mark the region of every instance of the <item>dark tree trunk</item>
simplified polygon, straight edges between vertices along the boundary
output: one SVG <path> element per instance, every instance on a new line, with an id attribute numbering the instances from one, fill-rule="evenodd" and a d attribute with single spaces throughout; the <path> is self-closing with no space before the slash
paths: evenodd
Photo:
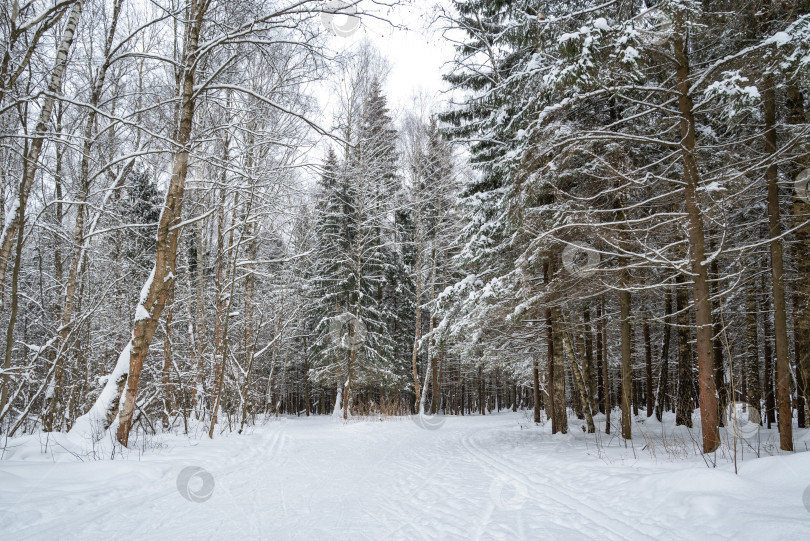
<path id="1" fill-rule="evenodd" d="M 797 406 L 799 418 L 799 427 L 806 428 L 810 427 L 810 357 L 810 202 L 801 194 L 794 191 L 792 205 L 793 224 L 797 227 L 793 248 L 797 274 L 794 284 L 794 297 L 793 310 L 795 357 L 797 380 Z M 803 95 L 796 83 L 790 82 L 787 87 L 787 104 L 788 111 L 787 120 L 790 125 L 807 123 L 809 119 L 805 112 Z M 790 173 L 790 178 L 795 181 L 810 161 L 806 156 L 795 162 Z"/>
<path id="2" fill-rule="evenodd" d="M 584 326 L 583 330 L 584 340 L 584 373 L 586 390 L 590 407 L 593 414 L 597 413 L 599 405 L 597 395 L 597 389 L 598 385 L 596 379 L 594 363 L 594 349 L 592 329 L 590 313 L 590 308 L 585 308 L 583 315 L 583 320 Z"/>
<path id="3" fill-rule="evenodd" d="M 781 450 L 793 451 L 792 429 L 791 393 L 790 389 L 791 379 L 789 361 L 783 258 L 783 245 L 781 237 L 781 221 L 779 203 L 778 172 L 776 163 L 772 162 L 766 170 L 766 178 L 768 189 L 768 208 L 771 263 L 772 291 L 774 307 L 774 333 L 776 356 L 776 400 L 778 411 L 778 422 Z M 777 149 L 776 120 L 775 116 L 776 102 L 774 83 L 770 77 L 766 77 L 763 96 L 764 102 L 766 131 L 765 136 L 765 152 L 774 159 Z"/>
<path id="4" fill-rule="evenodd" d="M 541 423 L 541 416 L 540 411 L 541 407 L 540 398 L 540 384 L 538 360 L 535 358 L 533 362 L 533 393 L 534 415 L 534 423 Z"/>
<path id="5" fill-rule="evenodd" d="M 566 402 L 566 377 L 564 365 L 564 361 L 562 341 L 562 334 L 564 330 L 562 327 L 561 317 L 559 308 L 553 308 L 551 312 L 552 342 L 551 355 L 551 364 L 554 371 L 549 373 L 553 378 L 552 386 L 553 402 L 552 433 L 567 433 L 568 429 Z"/>
<path id="6" fill-rule="evenodd" d="M 604 371 L 604 357 L 601 328 L 601 322 L 602 316 L 601 305 L 597 305 L 597 324 L 594 330 L 595 337 L 596 355 L 597 389 L 598 412 L 605 413 L 605 404 Z"/>
<path id="7" fill-rule="evenodd" d="M 770 319 L 770 304 L 766 296 L 762 295 L 760 298 L 763 321 L 763 338 L 764 360 L 764 389 L 765 405 L 767 426 L 770 430 L 772 424 L 776 422 L 775 412 L 776 406 L 773 385 L 773 362 L 771 341 L 772 333 Z M 762 291 L 765 291 L 765 280 L 763 276 L 762 285 Z"/>
<path id="8" fill-rule="evenodd" d="M 720 427 L 724 426 L 724 412 L 728 402 L 728 392 L 725 377 L 725 366 L 721 336 L 722 331 L 720 317 L 720 300 L 715 297 L 719 286 L 719 268 L 716 258 L 710 265 L 712 284 L 711 288 L 713 299 L 712 303 L 713 337 L 713 352 L 715 384 L 718 396 L 718 422 Z"/>
<path id="9" fill-rule="evenodd" d="M 692 350 L 689 342 L 690 326 L 688 306 L 688 296 L 686 288 L 682 285 L 685 281 L 682 276 L 678 274 L 676 290 L 677 333 L 678 345 L 678 389 L 676 417 L 676 425 L 682 425 L 692 428 L 693 394 Z"/>
<path id="10" fill-rule="evenodd" d="M 746 288 L 746 319 L 747 353 L 745 377 L 746 381 L 746 400 L 749 406 L 748 416 L 750 421 L 761 424 L 762 398 L 760 379 L 760 373 L 758 327 L 758 309 L 756 299 L 755 284 L 749 284 Z"/>
<path id="11" fill-rule="evenodd" d="M 665 292 L 664 305 L 664 316 L 663 339 L 661 354 L 661 362 L 658 389 L 656 400 L 655 414 L 658 421 L 662 421 L 664 411 L 667 409 L 668 385 L 668 376 L 669 368 L 668 363 L 671 331 L 670 326 L 672 311 L 672 290 L 668 287 Z"/>
<path id="12" fill-rule="evenodd" d="M 604 391 L 605 404 L 606 426 L 605 433 L 610 435 L 610 422 L 612 402 L 610 394 L 611 388 L 609 373 L 609 358 L 608 353 L 607 330 L 606 318 L 607 316 L 605 308 L 604 296 L 600 297 L 599 315 L 603 357 L 603 376 L 605 392 Z"/>
<path id="13" fill-rule="evenodd" d="M 652 359 L 652 350 L 649 321 L 646 318 L 643 327 L 643 332 L 645 347 L 646 381 L 646 394 L 645 398 L 647 413 L 647 417 L 651 417 L 653 414 L 654 405 L 653 394 L 653 382 Z"/>
<path id="14" fill-rule="evenodd" d="M 622 289 L 620 293 L 621 331 L 622 373 L 622 395 L 621 403 L 622 425 L 622 437 L 625 439 L 631 439 L 632 435 L 631 423 L 632 379 L 631 340 L 631 330 L 630 317 L 631 299 L 630 292 L 626 289 Z M 625 278 L 622 283 L 627 283 Z M 627 272 L 623 270 L 623 275 Z"/>

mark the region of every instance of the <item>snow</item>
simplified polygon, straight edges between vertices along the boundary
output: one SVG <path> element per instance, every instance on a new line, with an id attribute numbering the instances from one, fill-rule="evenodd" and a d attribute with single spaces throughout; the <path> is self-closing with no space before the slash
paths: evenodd
<path id="1" fill-rule="evenodd" d="M 572 33 L 565 33 L 561 34 L 558 38 L 558 43 L 562 44 L 568 41 L 578 39 L 581 34 L 579 33 L 581 32 L 574 32 Z"/>
<path id="2" fill-rule="evenodd" d="M 138 321 L 150 319 L 150 315 L 148 311 L 142 304 L 139 304 L 136 309 L 135 319 L 134 321 Z"/>
<path id="3" fill-rule="evenodd" d="M 624 55 L 622 61 L 626 63 L 631 63 L 635 61 L 640 55 L 637 49 L 631 46 L 629 46 L 624 49 Z"/>
<path id="4" fill-rule="evenodd" d="M 23 344 L 27 349 L 36 354 L 40 354 L 44 353 L 47 349 L 53 345 L 53 343 L 59 338 L 56 336 L 54 336 L 45 343 L 44 345 L 40 346 L 29 344 Z"/>
<path id="5" fill-rule="evenodd" d="M 145 304 L 148 298 L 149 292 L 151 288 L 156 272 L 156 268 L 157 267 L 153 266 L 149 276 L 142 287 L 139 298 L 139 304 Z"/>
<path id="6" fill-rule="evenodd" d="M 753 459 L 753 452 L 779 441 L 775 431 L 763 431 L 762 440 L 745 453 L 737 476 L 727 456 L 717 453 L 717 468 L 708 468 L 685 429 L 673 432 L 671 414 L 663 425 L 645 418 L 636 419 L 634 445 L 626 447 L 616 435 L 585 435 L 575 417 L 570 419 L 570 434 L 551 435 L 549 423 L 535 426 L 528 411 L 483 416 L 435 416 L 426 424 L 407 418 L 366 418 L 345 423 L 327 416 L 275 418 L 244 435 L 222 435 L 208 441 L 203 424 L 192 434 L 142 437 L 129 449 L 109 460 L 111 449 L 106 438 L 92 447 L 68 434 L 35 434 L 8 440 L 0 467 L 0 529 L 5 539 L 276 539 L 688 539 L 810 539 L 810 514 L 802 498 L 810 480 L 810 453 L 803 452 Z M 809 439 L 806 430 L 795 431 L 802 451 Z"/>
<path id="7" fill-rule="evenodd" d="M 712 182 L 704 186 L 698 188 L 698 191 L 713 192 L 718 192 L 727 190 L 719 181 L 712 181 Z"/>
<path id="8" fill-rule="evenodd" d="M 600 18 L 595 19 L 593 22 L 594 27 L 599 30 L 606 31 L 610 31 L 610 27 L 605 18 L 600 17 Z"/>
<path id="9" fill-rule="evenodd" d="M 103 434 L 108 412 L 110 411 L 119 397 L 118 382 L 128 375 L 130 360 L 134 339 L 134 332 L 127 345 L 122 349 L 115 366 L 110 374 L 103 378 L 99 378 L 99 382 L 103 387 L 99 396 L 90 411 L 76 419 L 70 431 L 70 435 L 78 441 L 83 442 L 97 442 Z"/>
<path id="10" fill-rule="evenodd" d="M 791 36 L 787 32 L 781 31 L 774 34 L 768 41 L 768 43 L 774 43 L 778 46 L 785 45 L 791 41 Z"/>

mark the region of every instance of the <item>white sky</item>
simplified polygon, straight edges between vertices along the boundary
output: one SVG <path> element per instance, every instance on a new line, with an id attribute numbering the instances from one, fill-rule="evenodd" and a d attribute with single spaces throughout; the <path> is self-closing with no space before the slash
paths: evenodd
<path id="1" fill-rule="evenodd" d="M 408 106 L 416 94 L 425 93 L 438 103 L 444 99 L 440 92 L 448 87 L 442 80 L 442 74 L 446 69 L 444 63 L 452 59 L 454 54 L 453 46 L 442 36 L 439 24 L 431 24 L 435 17 L 435 6 L 441 5 L 450 10 L 449 0 L 401 0 L 396 7 L 386 8 L 375 4 L 370 0 L 361 0 L 358 5 L 359 12 L 371 11 L 388 22 L 369 17 L 361 17 L 362 24 L 358 31 L 346 38 L 331 36 L 329 46 L 338 51 L 350 47 L 365 39 L 372 43 L 389 62 L 391 70 L 385 89 L 391 110 L 400 111 Z"/>
<path id="2" fill-rule="evenodd" d="M 441 23 L 435 23 L 437 6 L 441 6 L 448 12 L 452 13 L 451 0 L 378 0 L 384 2 L 397 2 L 396 6 L 389 8 L 376 3 L 372 0 L 359 0 L 357 7 L 359 12 L 373 12 L 378 18 L 361 15 L 361 27 L 349 37 L 329 36 L 328 47 L 335 52 L 355 49 L 363 41 L 369 41 L 389 63 L 390 70 L 384 88 L 389 108 L 396 124 L 401 119 L 404 112 L 415 107 L 414 98 L 420 94 L 423 99 L 422 105 L 432 104 L 431 112 L 440 111 L 450 96 L 446 91 L 450 86 L 442 80 L 442 75 L 449 68 L 444 64 L 453 59 L 455 52 L 453 46 L 442 34 Z M 327 129 L 333 128 L 332 117 L 336 97 L 330 82 L 324 81 L 322 85 L 312 89 L 321 106 L 320 125 Z M 309 158 L 310 163 L 320 163 L 324 158 L 327 149 L 335 142 L 323 137 L 321 144 L 317 144 Z M 305 180 L 307 185 L 314 186 L 318 173 L 314 170 L 309 170 Z M 335 21 L 339 27 L 346 23 L 345 17 L 339 16 Z"/>

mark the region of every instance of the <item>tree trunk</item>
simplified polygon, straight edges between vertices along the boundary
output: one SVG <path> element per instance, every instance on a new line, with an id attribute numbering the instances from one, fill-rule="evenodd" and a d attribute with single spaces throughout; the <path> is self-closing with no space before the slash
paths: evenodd
<path id="1" fill-rule="evenodd" d="M 681 135 L 681 150 L 683 165 L 684 192 L 688 222 L 688 236 L 695 311 L 698 359 L 700 408 L 703 439 L 703 453 L 714 452 L 720 445 L 718 422 L 717 399 L 714 378 L 714 363 L 712 347 L 712 324 L 708 277 L 705 258 L 705 242 L 703 218 L 699 205 L 698 192 L 700 183 L 698 167 L 695 152 L 696 148 L 695 123 L 690 86 L 690 69 L 685 34 L 684 13 L 679 11 L 675 16 L 675 30 L 672 38 L 675 56 Z"/>
<path id="2" fill-rule="evenodd" d="M 594 330 L 595 337 L 596 357 L 597 389 L 597 395 L 598 411 L 602 413 L 606 411 L 605 405 L 604 366 L 604 357 L 601 328 L 601 322 L 602 316 L 601 305 L 597 305 L 597 323 Z"/>
<path id="3" fill-rule="evenodd" d="M 756 299 L 755 284 L 751 283 L 746 288 L 746 322 L 747 348 L 746 371 L 745 376 L 747 381 L 746 386 L 747 391 L 746 400 L 748 404 L 748 419 L 761 425 L 762 397 L 760 379 L 759 347 L 758 340 L 758 309 Z"/>
<path id="4" fill-rule="evenodd" d="M 774 307 L 774 332 L 776 360 L 776 403 L 778 410 L 778 422 L 781 450 L 793 451 L 792 432 L 792 420 L 789 364 L 783 260 L 783 246 L 781 238 L 781 221 L 779 204 L 778 172 L 776 163 L 772 162 L 766 170 L 767 192 L 771 265 L 772 291 Z M 775 91 L 772 78 L 766 76 L 763 96 L 765 112 L 765 151 L 773 160 L 777 151 L 777 142 L 775 110 Z"/>
<path id="5" fill-rule="evenodd" d="M 563 332 L 562 337 L 563 343 L 570 359 L 572 370 L 572 378 L 578 393 L 587 426 L 587 433 L 595 433 L 595 428 L 591 410 L 590 401 L 587 396 L 582 374 L 576 360 L 574 351 L 567 333 Z"/>
<path id="6" fill-rule="evenodd" d="M 672 294 L 671 290 L 668 286 L 665 291 L 664 306 L 664 316 L 663 339 L 661 354 L 661 362 L 658 387 L 655 410 L 656 419 L 661 423 L 663 419 L 663 414 L 666 409 L 666 405 L 668 393 L 668 374 L 669 370 L 668 361 L 670 345 L 670 338 L 671 332 L 670 325 L 670 321 L 672 313 Z"/>
<path id="7" fill-rule="evenodd" d="M 593 338 L 590 314 L 590 308 L 585 308 L 583 315 L 583 319 L 584 327 L 583 331 L 584 337 L 584 362 L 583 366 L 584 374 L 585 386 L 592 413 L 598 412 L 599 405 L 598 400 L 597 384 L 594 363 L 594 349 Z"/>
<path id="8" fill-rule="evenodd" d="M 431 413 L 434 414 L 438 412 L 440 397 L 439 371 L 438 360 L 434 355 L 432 358 L 432 390 Z"/>
<path id="9" fill-rule="evenodd" d="M 715 382 L 718 398 L 718 420 L 719 426 L 724 426 L 725 409 L 729 403 L 728 391 L 725 379 L 725 366 L 721 336 L 722 330 L 720 320 L 720 313 L 721 307 L 719 299 L 713 299 L 711 303 L 712 307 L 712 321 L 714 372 Z M 713 259 L 710 267 L 712 283 L 711 291 L 713 298 L 716 294 L 719 287 L 719 268 L 717 259 Z"/>
<path id="10" fill-rule="evenodd" d="M 347 420 L 349 415 L 351 404 L 353 397 L 352 392 L 354 380 L 354 367 L 356 359 L 356 347 L 352 346 L 349 351 L 347 367 L 347 377 L 344 388 L 343 419 Z M 357 335 L 359 327 L 359 305 L 358 303 L 357 312 L 353 320 L 352 331 L 352 339 Z M 354 344 L 353 340 L 349 342 Z"/>
<path id="11" fill-rule="evenodd" d="M 631 397 L 633 381 L 632 374 L 631 345 L 631 326 L 630 319 L 631 297 L 630 292 L 624 288 L 619 293 L 620 301 L 621 323 L 622 383 L 621 411 L 622 425 L 622 438 L 627 439 L 632 439 Z M 624 287 L 627 284 L 626 271 L 622 271 L 623 278 L 622 281 Z"/>
<path id="12" fill-rule="evenodd" d="M 810 200 L 805 199 L 806 194 L 800 194 L 795 190 L 792 202 L 792 213 L 795 226 L 800 226 L 795 233 L 795 242 L 793 246 L 797 275 L 793 284 L 794 290 L 793 314 L 795 355 L 797 382 L 798 406 L 800 421 L 799 426 L 803 428 L 810 427 L 810 358 Z M 790 82 L 787 88 L 788 125 L 799 125 L 809 122 L 804 110 L 804 98 L 797 84 Z M 796 162 L 790 175 L 794 181 L 809 163 L 806 157 Z"/>
<path id="13" fill-rule="evenodd" d="M 174 153 L 172 172 L 157 232 L 155 265 L 142 290 L 136 313 L 132 337 L 124 348 L 97 401 L 82 423 L 77 422 L 72 429 L 80 428 L 92 434 L 98 434 L 100 428 L 105 430 L 109 427 L 110 413 L 114 414 L 117 396 L 116 388 L 125 382 L 126 388 L 120 407 L 119 424 L 117 439 L 122 445 L 127 446 L 143 363 L 166 301 L 174 289 L 179 230 L 171 227 L 181 221 L 181 213 L 189 160 L 189 144 L 194 111 L 194 89 L 198 41 L 204 15 L 204 7 L 198 6 L 197 0 L 189 0 L 189 22 L 186 26 L 184 64 L 187 68 L 184 73 L 181 101 L 181 111 L 176 143 L 180 150 Z"/>
<path id="14" fill-rule="evenodd" d="M 478 368 L 479 392 L 479 404 L 478 404 L 481 415 L 485 415 L 486 411 L 486 395 L 485 382 L 483 374 L 483 369 L 480 364 Z"/>
<path id="15" fill-rule="evenodd" d="M 603 360 L 604 399 L 605 403 L 606 426 L 605 433 L 610 434 L 611 430 L 610 425 L 610 421 L 612 404 L 610 394 L 611 385 L 609 375 L 609 361 L 607 335 L 607 326 L 606 322 L 607 314 L 605 308 L 604 296 L 601 296 L 598 315 L 600 320 Z"/>
<path id="16" fill-rule="evenodd" d="M 171 373 L 172 359 L 171 327 L 173 316 L 173 311 L 172 307 L 174 296 L 173 292 L 167 300 L 165 326 L 165 334 L 163 344 L 164 359 L 162 371 L 162 378 L 163 394 L 162 398 L 163 412 L 163 424 L 164 428 L 168 429 L 171 421 L 171 415 L 175 408 L 174 395 L 170 377 Z"/>
<path id="17" fill-rule="evenodd" d="M 243 432 L 247 419 L 250 384 L 255 355 L 254 318 L 255 286 L 255 273 L 250 267 L 245 278 L 243 317 L 244 324 L 243 337 L 244 363 L 246 367 L 244 379 L 240 393 L 241 407 L 241 419 L 239 433 Z M 250 219 L 250 214 L 246 213 L 244 218 L 245 226 L 245 234 L 248 238 L 247 257 L 249 261 L 256 261 L 258 254 L 258 246 L 256 226 Z M 304 377 L 307 378 L 307 347 L 306 336 L 304 336 L 304 346 L 305 370 Z M 309 416 L 309 383 L 308 378 L 306 382 L 306 404 L 307 416 Z M 247 166 L 248 170 L 253 166 L 249 153 Z M 249 145 L 253 144 L 252 136 L 249 136 Z"/>
<path id="18" fill-rule="evenodd" d="M 536 357 L 533 362 L 533 368 L 532 372 L 533 378 L 533 394 L 534 416 L 534 423 L 541 423 L 541 415 L 540 411 L 541 407 L 540 398 L 540 382 L 538 361 Z"/>
<path id="19" fill-rule="evenodd" d="M 204 271 L 206 263 L 203 229 L 203 222 L 200 220 L 196 237 L 197 269 L 195 284 L 195 313 L 194 328 L 196 348 L 196 364 L 195 368 L 196 374 L 196 382 L 193 392 L 193 398 L 196 415 L 198 419 L 204 418 L 204 406 L 203 402 L 206 392 L 206 375 L 204 367 L 204 357 L 206 349 L 206 327 L 204 302 L 205 280 Z"/>
<path id="20" fill-rule="evenodd" d="M 16 241 L 15 260 L 12 272 L 11 297 L 11 308 L 9 320 L 7 328 L 4 361 L 3 364 L 3 380 L 2 391 L 0 391 L 0 419 L 6 414 L 6 408 L 10 409 L 11 405 L 8 398 L 9 376 L 14 343 L 13 336 L 18 314 L 18 288 L 21 263 L 22 248 L 24 236 L 19 234 Z M 25 218 L 23 215 L 20 224 L 21 232 L 25 222 Z"/>
<path id="21" fill-rule="evenodd" d="M 227 325 L 229 308 L 232 297 L 228 295 L 226 303 L 226 291 L 228 278 L 225 274 L 226 260 L 226 253 L 230 253 L 232 242 L 232 234 L 226 245 L 225 226 L 225 211 L 227 196 L 226 185 L 226 175 L 223 170 L 221 181 L 219 208 L 217 226 L 217 253 L 215 265 L 215 301 L 214 360 L 214 382 L 209 433 L 209 438 L 213 437 L 214 428 L 217 422 L 219 406 L 223 390 L 226 360 L 227 338 Z M 226 135 L 223 141 L 224 150 L 223 163 L 228 163 L 230 138 Z M 236 212 L 236 201 L 234 201 L 233 216 Z M 236 259 L 232 253 L 231 257 Z"/>
<path id="22" fill-rule="evenodd" d="M 553 329 L 551 307 L 546 307 L 545 312 L 547 355 L 546 395 L 548 399 L 546 403 L 546 408 L 547 418 L 552 420 L 552 433 L 556 433 L 555 409 L 554 392 L 554 352 Z M 548 262 L 544 262 L 543 266 L 544 278 L 544 284 L 547 288 L 549 281 L 549 275 L 550 271 Z"/>
<path id="23" fill-rule="evenodd" d="M 678 382 L 676 416 L 676 425 L 683 425 L 689 428 L 693 426 L 692 422 L 693 404 L 693 356 L 691 346 L 689 342 L 690 336 L 690 321 L 687 289 L 683 286 L 685 279 L 679 274 L 676 278 L 676 311 L 678 351 Z"/>
<path id="24" fill-rule="evenodd" d="M 652 359 L 652 350 L 649 321 L 646 318 L 643 325 L 643 337 L 645 345 L 645 382 L 646 386 L 645 393 L 645 401 L 648 418 L 652 416 L 654 408 L 653 402 L 653 382 Z"/>
<path id="25" fill-rule="evenodd" d="M 562 326 L 560 308 L 552 308 L 551 313 L 552 343 L 550 364 L 553 366 L 553 372 L 549 372 L 553 379 L 552 383 L 553 391 L 553 404 L 552 433 L 560 432 L 564 434 L 568 432 L 567 412 L 566 403 L 566 394 L 565 389 L 566 383 L 562 340 L 564 330 Z"/>
<path id="26" fill-rule="evenodd" d="M 421 407 L 421 390 L 418 371 L 418 358 L 419 344 L 421 333 L 421 314 L 420 301 L 422 293 L 422 281 L 421 258 L 417 255 L 416 268 L 416 297 L 415 330 L 414 343 L 412 351 L 412 372 L 414 385 L 415 401 L 414 406 L 419 414 L 423 412 L 417 409 Z"/>

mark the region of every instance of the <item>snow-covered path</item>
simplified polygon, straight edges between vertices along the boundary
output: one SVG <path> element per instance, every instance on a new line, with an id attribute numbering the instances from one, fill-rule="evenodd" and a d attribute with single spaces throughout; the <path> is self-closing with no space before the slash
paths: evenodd
<path id="1" fill-rule="evenodd" d="M 803 503 L 803 493 L 810 483 L 810 452 L 743 461 L 738 476 L 727 463 L 710 470 L 699 457 L 676 460 L 659 445 L 655 459 L 640 438 L 635 453 L 605 435 L 601 447 L 586 435 L 550 435 L 547 427 L 533 427 L 520 412 L 481 417 L 447 417 L 442 425 L 429 431 L 406 419 L 381 422 L 336 423 L 325 417 L 283 419 L 271 422 L 247 435 L 205 439 L 168 438 L 139 458 L 81 462 L 65 452 L 39 454 L 39 438 L 12 440 L 0 465 L 0 539 L 368 539 L 592 539 L 597 540 L 734 538 L 739 539 L 810 539 L 810 512 Z M 196 503 L 183 498 L 177 488 L 178 473 L 188 466 L 198 466 L 211 473 L 215 483 L 209 500 Z M 191 491 L 201 491 L 200 479 L 192 479 Z"/>

